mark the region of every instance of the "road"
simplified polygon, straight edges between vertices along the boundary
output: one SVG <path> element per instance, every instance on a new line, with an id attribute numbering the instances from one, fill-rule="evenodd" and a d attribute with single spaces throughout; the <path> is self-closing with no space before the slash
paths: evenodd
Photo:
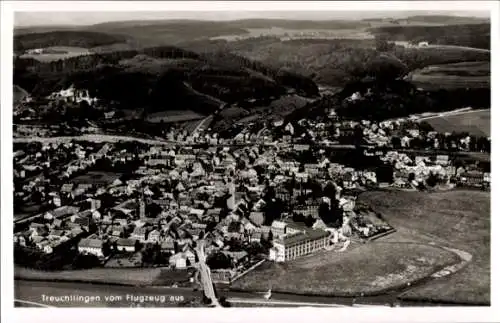
<path id="1" fill-rule="evenodd" d="M 197 264 L 198 270 L 200 274 L 200 279 L 206 296 L 212 301 L 212 305 L 216 307 L 221 307 L 221 306 L 216 296 L 211 275 L 210 269 L 206 263 L 206 256 L 204 250 L 204 240 L 198 240 L 196 250 L 197 255 L 199 260 Z"/>

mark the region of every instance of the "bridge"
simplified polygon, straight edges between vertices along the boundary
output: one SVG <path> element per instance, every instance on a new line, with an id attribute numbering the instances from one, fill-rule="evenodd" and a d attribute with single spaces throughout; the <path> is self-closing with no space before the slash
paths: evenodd
<path id="1" fill-rule="evenodd" d="M 204 293 L 211 301 L 211 305 L 214 307 L 222 307 L 217 298 L 215 294 L 215 291 L 211 275 L 210 269 L 206 263 L 206 256 L 204 250 L 204 240 L 198 240 L 195 250 L 197 254 L 198 258 L 198 262 L 196 265 L 200 274 L 200 278 Z"/>

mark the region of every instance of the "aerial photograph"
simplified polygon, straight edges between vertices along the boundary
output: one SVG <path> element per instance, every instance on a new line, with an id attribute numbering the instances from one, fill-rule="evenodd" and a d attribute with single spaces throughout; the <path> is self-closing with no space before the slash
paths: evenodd
<path id="1" fill-rule="evenodd" d="M 223 12 L 23 12 L 14 12 L 12 137 L 13 184 L 13 249 L 14 307 L 88 308 L 161 307 L 275 307 L 438 307 L 491 306 L 490 263 L 490 153 L 491 149 L 490 104 L 490 12 L 419 11 Z"/>

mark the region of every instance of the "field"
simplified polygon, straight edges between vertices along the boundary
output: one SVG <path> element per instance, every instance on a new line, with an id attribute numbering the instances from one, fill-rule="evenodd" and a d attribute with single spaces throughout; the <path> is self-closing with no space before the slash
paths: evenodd
<path id="1" fill-rule="evenodd" d="M 424 120 L 427 122 L 438 132 L 467 132 L 472 135 L 481 136 L 491 136 L 491 121 L 490 110 L 479 110 L 459 114 L 433 118 Z"/>
<path id="2" fill-rule="evenodd" d="M 464 62 L 456 64 L 431 65 L 411 73 L 410 80 L 418 87 L 425 88 L 442 88 L 446 89 L 453 88 L 490 88 L 490 62 L 484 61 L 486 62 Z"/>
<path id="3" fill-rule="evenodd" d="M 456 262 L 456 256 L 452 253 L 436 247 L 422 244 L 406 243 L 387 243 L 379 241 L 357 246 L 343 253 L 338 253 L 334 251 L 325 251 L 292 261 L 284 264 L 266 263 L 235 282 L 232 288 L 253 291 L 264 291 L 270 288 L 276 292 L 329 296 L 353 296 L 377 294 L 387 290 L 404 287 L 427 276 L 443 267 Z"/>
<path id="4" fill-rule="evenodd" d="M 85 55 L 90 55 L 94 53 L 85 48 L 76 47 L 58 46 L 48 47 L 43 50 L 54 51 L 54 53 L 30 54 L 26 54 L 19 56 L 22 58 L 32 58 L 41 62 L 50 62 L 68 58 L 73 57 Z"/>
<path id="5" fill-rule="evenodd" d="M 438 245 L 462 250 L 472 255 L 472 260 L 461 270 L 449 276 L 433 280 L 423 285 L 410 290 L 401 295 L 402 299 L 429 301 L 437 301 L 455 303 L 490 304 L 490 193 L 479 191 L 465 191 L 461 190 L 435 193 L 389 191 L 385 192 L 368 192 L 360 195 L 359 200 L 365 202 L 384 215 L 389 222 L 398 229 L 398 233 L 387 237 L 384 241 L 426 241 Z"/>

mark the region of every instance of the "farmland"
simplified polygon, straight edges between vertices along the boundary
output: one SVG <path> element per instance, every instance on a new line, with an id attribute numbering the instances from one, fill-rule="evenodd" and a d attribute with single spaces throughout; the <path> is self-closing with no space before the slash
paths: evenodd
<path id="1" fill-rule="evenodd" d="M 417 87 L 433 89 L 438 88 L 442 88 L 446 89 L 451 88 L 490 88 L 490 63 L 486 61 L 481 62 L 463 62 L 454 64 L 432 65 L 411 73 L 409 78 Z"/>
<path id="2" fill-rule="evenodd" d="M 359 200 L 370 205 L 378 212 L 382 213 L 389 223 L 398 229 L 398 233 L 387 237 L 384 241 L 412 241 L 429 242 L 437 245 L 459 249 L 472 254 L 472 259 L 466 267 L 452 275 L 434 280 L 410 290 L 401 295 L 402 299 L 459 303 L 489 304 L 490 300 L 490 193 L 479 191 L 453 191 L 432 193 L 414 192 L 389 191 L 385 192 L 368 192 L 360 195 Z"/>
<path id="3" fill-rule="evenodd" d="M 472 111 L 468 111 L 458 114 L 443 116 L 428 119 L 424 120 L 429 123 L 437 132 L 467 132 L 472 135 L 479 136 L 491 136 L 491 121 L 490 110 L 474 110 Z"/>

